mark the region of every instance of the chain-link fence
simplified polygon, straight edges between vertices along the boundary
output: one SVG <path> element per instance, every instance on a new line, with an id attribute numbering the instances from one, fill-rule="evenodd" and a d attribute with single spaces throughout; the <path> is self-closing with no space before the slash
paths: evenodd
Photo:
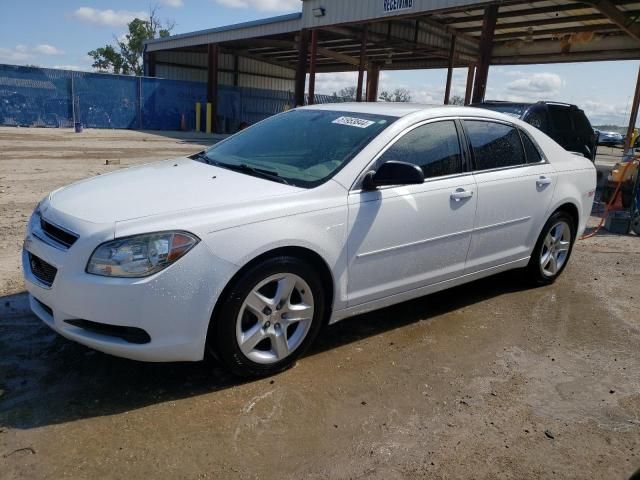
<path id="1" fill-rule="evenodd" d="M 0 65 L 0 125 L 52 127 L 72 127 L 77 121 L 90 128 L 173 130 L 195 129 L 195 102 L 206 103 L 206 84 L 198 82 L 170 80 L 150 77 L 140 77 L 7 65 Z M 240 123 L 245 122 L 251 124 L 291 107 L 294 101 L 292 92 L 229 86 L 219 87 L 217 127 L 223 132 L 234 132 Z M 315 95 L 316 103 L 328 103 L 345 101 L 339 97 L 324 95 Z"/>

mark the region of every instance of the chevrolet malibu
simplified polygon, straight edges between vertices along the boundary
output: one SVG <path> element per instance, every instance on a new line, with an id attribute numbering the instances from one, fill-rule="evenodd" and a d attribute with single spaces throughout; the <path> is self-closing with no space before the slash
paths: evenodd
<path id="1" fill-rule="evenodd" d="M 32 310 L 47 325 L 69 339 L 110 354 L 143 361 L 198 361 L 209 351 L 237 375 L 251 376 L 271 374 L 290 366 L 314 340 L 322 325 L 511 269 L 518 269 L 539 285 L 553 282 L 566 267 L 574 242 L 583 231 L 591 209 L 596 179 L 594 166 L 588 159 L 568 153 L 543 133 L 524 122 L 494 112 L 472 108 L 373 103 L 328 105 L 301 108 L 271 117 L 191 157 L 147 164 L 85 180 L 55 191 L 40 202 L 30 220 L 23 248 L 23 267 Z"/>

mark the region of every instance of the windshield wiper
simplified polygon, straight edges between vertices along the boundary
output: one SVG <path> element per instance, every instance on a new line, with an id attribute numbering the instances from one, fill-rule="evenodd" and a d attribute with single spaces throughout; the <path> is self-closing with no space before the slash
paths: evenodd
<path id="1" fill-rule="evenodd" d="M 279 182 L 284 184 L 289 185 L 289 182 L 282 177 L 280 177 L 278 173 L 271 171 L 253 167 L 249 165 L 244 163 L 238 164 L 232 164 L 217 162 L 214 164 L 220 167 L 225 168 L 236 171 L 243 172 L 257 176 L 267 179 Z"/>
<path id="2" fill-rule="evenodd" d="M 200 151 L 188 157 L 195 160 L 203 160 L 208 164 L 213 164 L 212 160 L 208 157 L 204 151 Z"/>
<path id="3" fill-rule="evenodd" d="M 235 171 L 243 172 L 271 180 L 288 185 L 290 185 L 288 181 L 281 177 L 275 172 L 254 167 L 251 166 L 245 163 L 237 164 L 231 164 L 217 161 L 207 156 L 203 150 L 202 152 L 198 152 L 188 157 L 195 160 L 203 160 L 208 164 Z"/>

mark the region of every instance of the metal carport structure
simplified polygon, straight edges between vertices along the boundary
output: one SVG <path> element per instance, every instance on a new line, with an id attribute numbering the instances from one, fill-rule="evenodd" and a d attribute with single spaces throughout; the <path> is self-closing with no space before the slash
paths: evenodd
<path id="1" fill-rule="evenodd" d="M 584 0 L 579 2 L 550 0 L 477 1 L 467 0 L 302 0 L 302 12 L 263 20 L 205 30 L 148 41 L 145 47 L 145 69 L 147 75 L 206 81 L 208 102 L 216 103 L 218 84 L 241 85 L 294 91 L 295 104 L 305 103 L 306 78 L 309 73 L 309 98 L 312 103 L 316 73 L 358 71 L 357 100 L 376 101 L 379 73 L 383 70 L 399 70 L 449 68 L 444 103 L 449 101 L 452 68 L 468 67 L 465 103 L 483 101 L 490 65 L 507 65 L 640 59 L 640 0 Z M 640 95 L 636 91 L 635 106 Z"/>

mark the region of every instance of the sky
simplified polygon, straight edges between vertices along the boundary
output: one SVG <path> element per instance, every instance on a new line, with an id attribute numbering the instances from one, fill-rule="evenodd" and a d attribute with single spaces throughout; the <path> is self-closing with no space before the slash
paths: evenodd
<path id="1" fill-rule="evenodd" d="M 182 33 L 263 18 L 301 10 L 301 0 L 151 0 L 41 0 L 0 0 L 0 63 L 86 70 L 91 70 L 91 59 L 86 55 L 88 51 L 108 43 L 126 32 L 126 24 L 133 18 L 146 15 L 151 4 L 158 5 L 160 17 L 173 20 L 176 24 L 173 33 Z M 574 103 L 583 108 L 594 125 L 611 124 L 623 125 L 627 123 L 639 65 L 638 61 L 623 61 L 546 65 L 512 66 L 494 66 L 490 68 L 486 98 L 494 100 L 532 101 L 544 99 Z M 446 74 L 446 70 L 425 70 L 418 71 L 381 72 L 380 90 L 410 89 L 414 101 L 442 104 Z M 356 83 L 356 74 L 352 73 L 318 74 L 315 92 L 329 94 Z M 455 69 L 451 94 L 464 96 L 466 69 Z"/>

